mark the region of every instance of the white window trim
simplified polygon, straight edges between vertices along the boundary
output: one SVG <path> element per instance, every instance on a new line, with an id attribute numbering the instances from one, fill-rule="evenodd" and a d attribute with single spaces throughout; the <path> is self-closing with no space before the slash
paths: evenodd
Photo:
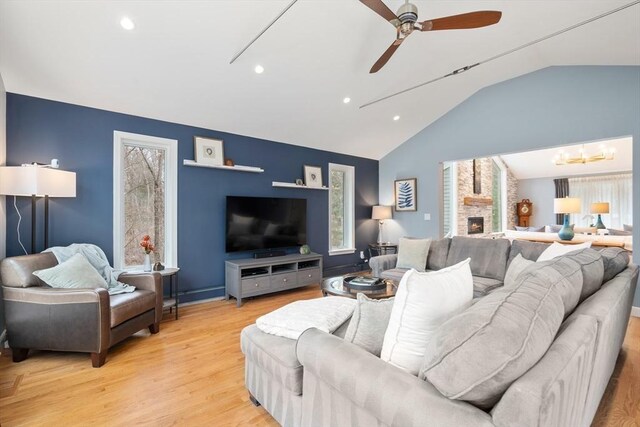
<path id="1" fill-rule="evenodd" d="M 178 267 L 177 246 L 177 191 L 178 141 L 176 140 L 118 131 L 114 131 L 113 172 L 113 245 L 114 269 L 124 269 L 124 251 L 122 230 L 124 230 L 124 179 L 122 175 L 123 157 L 123 148 L 126 143 L 149 148 L 166 149 L 166 174 L 165 201 L 166 205 L 165 214 L 165 267 Z M 127 268 L 134 268 L 137 266 L 128 266 Z"/>
<path id="2" fill-rule="evenodd" d="M 329 191 L 328 210 L 328 252 L 329 256 L 352 254 L 356 252 L 355 243 L 355 167 L 347 165 L 329 163 L 328 168 Z M 332 169 L 342 171 L 345 175 L 345 182 L 344 186 L 345 196 L 345 222 L 344 227 L 345 229 L 344 236 L 350 238 L 350 247 L 337 249 L 332 249 L 331 244 L 331 205 L 330 194 L 331 190 L 330 181 Z"/>

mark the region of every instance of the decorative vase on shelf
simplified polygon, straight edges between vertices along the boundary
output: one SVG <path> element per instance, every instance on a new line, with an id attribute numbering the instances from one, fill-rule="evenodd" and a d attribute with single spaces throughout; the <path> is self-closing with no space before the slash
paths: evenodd
<path id="1" fill-rule="evenodd" d="M 146 272 L 151 272 L 152 270 L 150 255 L 151 254 L 145 254 L 143 265 L 143 271 Z"/>

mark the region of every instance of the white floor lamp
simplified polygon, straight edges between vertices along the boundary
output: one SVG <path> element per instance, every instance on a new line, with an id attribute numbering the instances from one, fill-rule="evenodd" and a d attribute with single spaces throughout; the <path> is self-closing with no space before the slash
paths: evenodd
<path id="1" fill-rule="evenodd" d="M 49 197 L 76 197 L 76 173 L 64 171 L 49 167 L 44 167 L 40 165 L 26 165 L 19 166 L 0 167 L 0 195 L 7 195 L 31 197 L 31 253 L 36 253 L 36 203 L 37 197 L 44 197 L 44 242 L 45 250 L 48 246 L 49 228 L 48 218 L 49 214 Z"/>

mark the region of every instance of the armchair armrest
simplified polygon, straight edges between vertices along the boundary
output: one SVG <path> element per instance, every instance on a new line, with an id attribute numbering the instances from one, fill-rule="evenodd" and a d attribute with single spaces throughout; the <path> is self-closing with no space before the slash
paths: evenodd
<path id="1" fill-rule="evenodd" d="M 110 301 L 108 291 L 102 288 L 92 289 L 61 289 L 37 287 L 17 288 L 4 286 L 3 290 L 5 307 L 5 319 L 11 348 L 35 348 L 49 350 L 92 352 L 98 353 L 109 348 L 110 339 Z"/>
<path id="2" fill-rule="evenodd" d="M 304 367 L 305 388 L 303 392 L 303 424 L 315 425 L 321 424 L 320 420 L 305 420 L 306 416 L 313 417 L 332 409 L 320 407 L 331 403 L 334 399 L 313 399 L 314 390 L 307 390 L 307 375 L 314 377 L 340 395 L 341 409 L 345 405 L 354 406 L 368 413 L 384 425 L 393 426 L 489 426 L 493 425 L 490 416 L 483 411 L 465 402 L 448 399 L 442 395 L 428 382 L 420 379 L 382 360 L 360 348 L 339 338 L 315 329 L 309 329 L 302 334 L 298 340 L 296 351 L 298 359 Z M 357 412 L 346 409 L 348 413 Z"/>
<path id="3" fill-rule="evenodd" d="M 397 261 L 398 254 L 390 254 L 386 255 L 382 255 L 373 257 L 369 260 L 369 265 L 372 270 L 372 275 L 375 277 L 380 277 L 381 273 L 384 271 L 395 268 Z"/>
<path id="4" fill-rule="evenodd" d="M 118 277 L 118 281 L 134 286 L 138 289 L 148 290 L 155 292 L 155 321 L 156 323 L 160 322 L 162 318 L 163 302 L 163 278 L 161 274 L 157 272 L 150 273 L 123 273 Z"/>

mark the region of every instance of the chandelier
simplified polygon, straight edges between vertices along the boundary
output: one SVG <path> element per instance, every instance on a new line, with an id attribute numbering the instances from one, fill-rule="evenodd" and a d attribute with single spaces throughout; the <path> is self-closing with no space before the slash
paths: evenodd
<path id="1" fill-rule="evenodd" d="M 553 157 L 552 162 L 556 165 L 583 164 L 606 160 L 613 160 L 615 155 L 615 148 L 608 148 L 603 145 L 599 145 L 599 151 L 591 155 L 588 154 L 585 150 L 584 145 L 582 145 L 577 156 L 573 157 L 568 151 L 561 150 Z"/>

